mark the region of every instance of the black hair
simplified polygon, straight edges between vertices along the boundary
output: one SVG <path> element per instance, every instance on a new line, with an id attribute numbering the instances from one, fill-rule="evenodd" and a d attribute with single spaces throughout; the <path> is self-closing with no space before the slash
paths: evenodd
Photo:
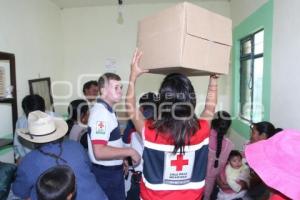
<path id="1" fill-rule="evenodd" d="M 231 117 L 229 113 L 225 111 L 218 111 L 217 114 L 216 112 L 212 121 L 212 127 L 217 133 L 217 144 L 216 155 L 216 159 L 214 164 L 214 168 L 217 168 L 219 163 L 219 161 L 218 160 L 221 153 L 222 147 L 222 143 L 224 135 L 226 134 L 228 130 L 231 125 L 232 119 L 231 121 Z"/>
<path id="2" fill-rule="evenodd" d="M 80 118 L 89 111 L 89 107 L 87 101 L 86 101 L 83 99 L 76 99 L 78 100 L 74 100 L 69 104 L 68 109 L 68 120 L 66 121 L 68 125 L 68 134 L 71 129 L 76 121 L 80 121 Z"/>
<path id="3" fill-rule="evenodd" d="M 29 114 L 29 113 L 35 111 L 39 110 L 40 111 L 45 112 L 45 103 L 44 99 L 40 96 L 36 94 L 32 94 L 24 97 L 22 101 L 22 108 L 27 118 Z"/>
<path id="4" fill-rule="evenodd" d="M 191 136 L 195 134 L 200 127 L 200 125 L 194 111 L 196 104 L 196 99 L 194 89 L 192 85 L 190 80 L 183 74 L 174 73 L 166 76 L 163 81 L 160 87 L 158 97 L 158 107 L 159 111 L 157 120 L 154 121 L 152 128 L 156 129 L 156 133 L 164 133 L 171 134 L 174 142 L 174 148 L 173 152 L 174 154 L 180 151 L 180 153 L 184 153 L 184 148 L 187 142 L 189 145 Z"/>
<path id="5" fill-rule="evenodd" d="M 92 80 L 87 82 L 83 85 L 83 94 L 86 94 L 86 90 L 90 89 L 91 85 L 92 87 L 93 85 L 98 87 L 98 84 L 96 80 Z"/>
<path id="6" fill-rule="evenodd" d="M 65 165 L 58 165 L 47 170 L 40 175 L 37 181 L 36 186 L 38 200 L 66 200 L 69 194 L 73 193 L 73 198 L 71 199 L 75 199 L 76 187 L 76 181 L 75 176 L 73 171 L 69 166 Z"/>
<path id="7" fill-rule="evenodd" d="M 267 138 L 271 138 L 270 137 L 283 130 L 280 128 L 275 128 L 275 127 L 272 123 L 265 121 L 261 121 L 263 122 L 253 123 L 252 123 L 251 127 L 253 127 L 258 131 L 259 135 L 266 134 Z"/>
<path id="8" fill-rule="evenodd" d="M 157 98 L 156 94 L 152 92 L 147 92 L 149 93 L 146 93 L 142 96 L 140 97 L 139 102 L 140 107 L 143 109 L 143 113 L 145 118 L 148 119 L 152 119 L 156 118 L 157 104 Z"/>
<path id="9" fill-rule="evenodd" d="M 100 89 L 104 87 L 106 83 L 107 85 L 108 81 L 113 80 L 120 81 L 121 79 L 119 75 L 112 73 L 107 73 L 103 74 L 100 78 L 99 76 L 98 82 L 98 85 L 100 92 L 101 95 L 101 91 Z"/>
<path id="10" fill-rule="evenodd" d="M 234 157 L 240 157 L 242 159 L 243 158 L 241 153 L 237 150 L 232 150 L 229 155 L 228 160 L 229 161 Z"/>

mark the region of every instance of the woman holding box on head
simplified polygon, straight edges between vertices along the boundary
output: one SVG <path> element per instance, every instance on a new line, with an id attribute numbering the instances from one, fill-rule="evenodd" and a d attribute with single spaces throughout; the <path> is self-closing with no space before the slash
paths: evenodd
<path id="1" fill-rule="evenodd" d="M 170 74 L 164 78 L 159 90 L 158 117 L 153 120 L 144 120 L 141 114 L 136 107 L 135 96 L 135 83 L 138 77 L 147 71 L 140 68 L 139 63 L 142 53 L 136 50 L 131 64 L 130 83 L 127 93 L 126 104 L 128 112 L 137 130 L 141 135 L 144 141 L 143 162 L 143 175 L 141 183 L 141 198 L 145 200 L 150 199 L 201 199 L 204 188 L 207 163 L 208 149 L 208 140 L 210 129 L 210 121 L 215 111 L 215 107 L 217 102 L 217 76 L 213 75 L 210 78 L 207 97 L 204 110 L 201 116 L 204 119 L 197 119 L 194 112 L 196 103 L 195 92 L 190 80 L 185 75 L 179 74 Z"/>

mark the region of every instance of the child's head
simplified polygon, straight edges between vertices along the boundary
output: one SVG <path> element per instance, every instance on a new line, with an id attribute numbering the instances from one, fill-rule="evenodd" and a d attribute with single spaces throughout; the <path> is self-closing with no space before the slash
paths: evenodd
<path id="1" fill-rule="evenodd" d="M 69 119 L 75 122 L 81 123 L 83 124 L 87 124 L 89 115 L 89 108 L 88 104 L 85 100 L 81 99 L 76 99 L 78 100 L 73 100 L 69 105 L 68 109 Z"/>
<path id="2" fill-rule="evenodd" d="M 99 90 L 101 98 L 108 102 L 110 104 L 114 104 L 120 102 L 122 97 L 122 88 L 121 79 L 117 74 L 111 73 L 105 73 L 99 78 L 98 82 Z"/>
<path id="3" fill-rule="evenodd" d="M 272 123 L 265 121 L 264 121 L 257 123 L 253 123 L 250 127 L 251 130 L 251 134 L 250 143 L 254 143 L 258 141 L 267 139 L 271 137 L 276 134 L 276 133 L 281 131 L 283 129 L 275 129 L 274 125 Z"/>
<path id="4" fill-rule="evenodd" d="M 228 159 L 228 163 L 232 166 L 231 167 L 235 169 L 239 169 L 242 165 L 242 156 L 240 152 L 236 150 L 232 150 L 229 155 Z"/>
<path id="5" fill-rule="evenodd" d="M 73 171 L 69 166 L 63 165 L 58 165 L 47 170 L 43 173 L 40 176 L 36 184 L 36 188 L 37 192 L 38 200 L 71 200 L 75 199 L 76 189 L 76 183 L 75 176 Z"/>
<path id="6" fill-rule="evenodd" d="M 26 116 L 27 118 L 30 112 L 39 110 L 40 111 L 45 112 L 45 102 L 43 98 L 40 96 L 35 94 L 33 95 L 28 95 L 23 98 L 22 103 L 22 107 L 24 112 Z"/>
<path id="7" fill-rule="evenodd" d="M 156 94 L 152 93 L 153 92 L 149 92 L 145 94 L 139 99 L 140 110 L 143 114 L 146 119 L 152 119 L 156 117 L 157 116 L 153 116 L 156 115 L 157 105 Z"/>
<path id="8" fill-rule="evenodd" d="M 86 82 L 83 86 L 83 94 L 86 96 L 87 100 L 91 102 L 95 100 L 98 94 L 98 85 L 97 81 L 93 80 Z"/>

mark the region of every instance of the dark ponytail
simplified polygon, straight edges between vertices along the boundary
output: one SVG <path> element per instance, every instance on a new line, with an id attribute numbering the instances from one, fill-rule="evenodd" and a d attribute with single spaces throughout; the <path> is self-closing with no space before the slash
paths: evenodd
<path id="1" fill-rule="evenodd" d="M 266 137 L 269 138 L 276 134 L 277 133 L 283 130 L 284 129 L 279 128 L 275 128 L 275 127 L 272 123 L 265 121 L 261 121 L 263 122 L 253 123 L 252 126 L 257 130 L 260 136 L 262 134 L 266 134 Z"/>
<path id="2" fill-rule="evenodd" d="M 215 114 L 214 118 L 212 121 L 212 129 L 214 129 L 217 133 L 217 144 L 216 155 L 216 159 L 214 163 L 214 168 L 217 168 L 219 164 L 219 157 L 221 153 L 222 147 L 222 143 L 224 135 L 226 134 L 231 124 L 231 117 L 229 113 L 225 111 L 220 111 L 216 113 Z"/>

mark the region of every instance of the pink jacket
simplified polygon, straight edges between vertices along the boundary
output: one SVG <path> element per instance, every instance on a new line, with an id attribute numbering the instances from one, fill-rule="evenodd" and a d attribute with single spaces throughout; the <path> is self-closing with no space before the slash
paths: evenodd
<path id="1" fill-rule="evenodd" d="M 205 182 L 205 189 L 204 200 L 208 200 L 213 190 L 216 178 L 225 167 L 229 155 L 231 151 L 234 147 L 234 144 L 227 138 L 223 137 L 221 152 L 219 158 L 219 164 L 217 168 L 214 168 L 214 163 L 216 158 L 217 140 L 217 133 L 216 131 L 212 129 L 210 133 L 209 144 L 209 150 L 208 159 L 207 172 Z"/>

